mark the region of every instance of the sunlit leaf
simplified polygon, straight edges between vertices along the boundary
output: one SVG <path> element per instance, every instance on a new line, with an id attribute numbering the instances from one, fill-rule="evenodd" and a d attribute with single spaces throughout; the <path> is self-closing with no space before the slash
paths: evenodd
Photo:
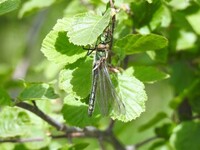
<path id="1" fill-rule="evenodd" d="M 43 140 L 32 142 L 28 142 L 23 145 L 25 145 L 27 149 L 32 149 L 34 146 L 34 149 L 41 149 L 48 146 L 50 144 L 51 140 L 51 138 L 47 135 L 45 129 L 44 131 L 44 127 L 38 127 L 35 125 L 36 126 L 31 126 L 31 133 L 29 129 L 29 131 L 27 137 L 28 135 L 28 138 L 36 139 L 39 138 Z"/>
<path id="2" fill-rule="evenodd" d="M 9 12 L 14 10 L 18 8 L 20 4 L 21 1 L 19 0 L 1 0 L 0 3 L 0 15 L 2 15 Z"/>
<path id="3" fill-rule="evenodd" d="M 28 83 L 25 88 L 20 94 L 18 98 L 20 98 L 18 99 L 22 101 L 39 100 L 46 100 L 55 99 L 59 97 L 57 96 L 59 95 L 55 94 L 54 90 L 49 84 L 43 83 Z"/>
<path id="4" fill-rule="evenodd" d="M 200 17 L 200 11 L 195 12 L 197 13 L 193 13 L 186 16 L 186 18 L 196 33 L 200 34 L 200 27 L 198 25 L 200 22 L 198 18 Z"/>
<path id="5" fill-rule="evenodd" d="M 130 34 L 123 38 L 118 40 L 115 45 L 120 48 L 128 55 L 141 52 L 148 51 L 153 51 L 161 49 L 167 46 L 168 42 L 166 38 L 162 36 L 154 34 L 143 35 L 137 34 Z"/>
<path id="6" fill-rule="evenodd" d="M 53 28 L 53 30 L 58 31 L 68 31 L 70 29 L 70 25 L 73 20 L 73 18 L 69 18 L 65 17 L 61 19 L 56 20 L 58 21 L 57 22 Z"/>
<path id="7" fill-rule="evenodd" d="M 190 6 L 190 4 L 191 6 L 190 1 L 185 0 L 187 1 L 177 0 L 171 0 L 169 3 L 169 5 L 173 7 L 174 9 L 181 10 L 186 8 Z"/>
<path id="8" fill-rule="evenodd" d="M 28 115 L 23 111 L 21 111 L 18 109 L 9 107 L 5 107 L 5 109 L 4 107 L 2 112 L 1 110 L 0 116 L 1 120 L 0 118 L 0 137 L 5 138 L 18 136 L 23 135 L 25 135 L 27 131 L 31 129 L 27 128 L 27 124 L 30 123 L 30 119 Z"/>
<path id="9" fill-rule="evenodd" d="M 126 122 L 130 121 L 140 116 L 142 112 L 146 111 L 145 110 L 145 102 L 147 99 L 147 97 L 146 92 L 145 92 L 143 83 L 141 82 L 132 75 L 133 74 L 133 70 L 132 68 L 128 68 L 123 74 L 119 74 L 118 77 L 118 81 L 119 93 L 125 106 L 125 110 L 126 110 L 125 114 L 117 115 L 118 114 L 114 112 L 110 115 L 114 119 L 122 120 L 120 121 Z"/>
<path id="10" fill-rule="evenodd" d="M 176 42 L 177 42 L 176 47 L 176 49 L 177 51 L 191 49 L 189 48 L 194 48 L 195 46 L 194 44 L 197 40 L 197 35 L 192 32 L 184 31 L 185 30 L 180 30 L 179 33 L 179 37 Z"/>
<path id="11" fill-rule="evenodd" d="M 53 61 L 53 62 L 62 66 L 75 62 L 78 59 L 85 56 L 84 49 L 83 51 L 82 47 L 76 46 L 69 42 L 68 38 L 66 36 L 66 32 L 64 31 L 51 31 L 45 38 L 43 41 L 41 50 L 48 59 L 48 60 Z"/>
<path id="12" fill-rule="evenodd" d="M 91 84 L 92 68 L 92 59 L 88 58 L 84 59 L 81 59 L 76 62 L 76 63 L 71 65 L 71 66 L 74 65 L 74 67 L 70 67 L 70 66 L 64 69 L 60 72 L 59 79 L 59 87 L 67 92 L 72 94 L 76 96 L 75 97 L 83 98 L 82 99 L 88 96 L 90 92 L 91 88 Z"/>
<path id="13" fill-rule="evenodd" d="M 103 33 L 104 30 L 108 25 L 110 21 L 110 10 L 109 8 L 103 16 L 101 16 L 89 13 L 86 13 L 80 14 L 74 17 L 72 21 L 69 29 L 67 35 L 69 37 L 69 41 L 76 45 L 82 45 L 84 46 L 90 44 L 94 44 L 99 36 Z"/>

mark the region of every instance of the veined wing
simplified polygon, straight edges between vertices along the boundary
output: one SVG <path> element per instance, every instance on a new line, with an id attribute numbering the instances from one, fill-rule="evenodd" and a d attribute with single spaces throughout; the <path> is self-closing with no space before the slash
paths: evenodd
<path id="1" fill-rule="evenodd" d="M 100 66 L 96 69 L 98 69 L 98 76 L 97 91 L 96 100 L 100 110 L 103 115 L 107 115 L 113 111 L 115 112 L 113 113 L 119 114 L 119 115 L 123 113 L 124 115 L 125 111 L 125 107 L 122 101 L 116 92 L 114 87 L 110 78 L 109 71 L 108 73 L 106 62 L 102 62 Z"/>

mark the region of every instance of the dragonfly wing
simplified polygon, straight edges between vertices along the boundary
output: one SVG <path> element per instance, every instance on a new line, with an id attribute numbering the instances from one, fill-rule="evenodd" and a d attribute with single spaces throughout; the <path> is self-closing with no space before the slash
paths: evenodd
<path id="1" fill-rule="evenodd" d="M 106 78 L 104 73 L 102 69 L 102 67 L 98 67 L 97 70 L 98 68 L 98 78 L 96 98 L 97 103 L 100 110 L 103 116 L 104 114 L 104 116 L 108 115 L 110 106 L 109 107 L 108 98 L 108 92 L 107 92 L 108 90 L 106 84 Z"/>
<path id="2" fill-rule="evenodd" d="M 102 64 L 105 66 L 103 67 L 102 68 L 102 69 L 104 73 L 106 82 L 105 80 L 105 82 L 107 86 L 108 91 L 107 89 L 108 96 L 107 94 L 108 99 L 107 100 L 109 104 L 112 108 L 112 109 L 115 113 L 119 115 L 121 114 L 125 114 L 125 106 L 122 100 L 118 94 L 117 93 L 114 86 L 113 85 L 111 80 L 110 77 L 106 64 Z"/>
<path id="3" fill-rule="evenodd" d="M 98 69 L 98 78 L 97 91 L 96 100 L 98 104 L 100 110 L 103 115 L 108 115 L 112 110 L 116 113 L 120 115 L 120 114 L 125 112 L 125 107 L 123 103 L 120 98 L 116 92 L 114 87 L 110 78 L 109 72 L 108 72 L 106 63 L 104 62 L 103 62 L 100 67 L 96 68 Z"/>

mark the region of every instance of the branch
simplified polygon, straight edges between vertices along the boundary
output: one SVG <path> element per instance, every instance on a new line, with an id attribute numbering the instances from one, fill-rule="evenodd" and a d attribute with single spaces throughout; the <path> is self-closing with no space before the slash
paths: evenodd
<path id="1" fill-rule="evenodd" d="M 29 138 L 27 139 L 3 139 L 5 140 L 1 139 L 0 138 L 0 143 L 20 143 L 33 142 L 39 142 L 45 140 L 42 138 Z"/>
<path id="2" fill-rule="evenodd" d="M 111 132 L 114 126 L 115 122 L 115 121 L 111 119 L 110 123 L 107 129 L 106 130 L 107 132 Z"/>
<path id="3" fill-rule="evenodd" d="M 49 116 L 47 115 L 43 112 L 37 107 L 35 107 L 27 103 L 21 102 L 17 103 L 16 106 L 17 106 L 24 109 L 29 111 L 40 117 L 40 118 L 44 120 L 49 124 L 55 127 L 58 131 L 62 131 L 66 133 L 67 133 L 67 129 L 68 129 L 66 125 L 60 123 L 53 119 Z"/>
<path id="4" fill-rule="evenodd" d="M 111 123 L 108 129 L 109 129 L 109 133 L 107 130 L 103 131 L 101 131 L 97 129 L 94 127 L 87 127 L 83 129 L 77 128 L 72 127 L 70 128 L 65 125 L 58 122 L 40 110 L 39 108 L 24 102 L 20 102 L 15 105 L 17 106 L 24 109 L 29 111 L 33 113 L 45 121 L 49 124 L 53 126 L 59 131 L 65 132 L 64 133 L 64 135 L 54 136 L 50 136 L 53 138 L 79 138 L 84 137 L 91 138 L 102 139 L 102 141 L 106 141 L 113 145 L 116 150 L 125 150 L 124 146 L 117 140 L 113 134 L 112 130 L 109 128 L 112 128 L 114 124 L 114 122 L 111 122 Z M 17 139 L 16 142 L 22 142 L 22 140 L 21 139 Z M 30 140 L 31 139 L 28 139 L 28 143 Z M 11 140 L 7 142 L 12 142 Z M 5 139 L 4 141 L 6 141 Z M 13 142 L 15 142 L 14 140 Z"/>

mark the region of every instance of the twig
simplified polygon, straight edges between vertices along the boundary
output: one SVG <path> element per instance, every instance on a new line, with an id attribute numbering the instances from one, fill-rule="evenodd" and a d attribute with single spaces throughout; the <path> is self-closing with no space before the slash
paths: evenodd
<path id="1" fill-rule="evenodd" d="M 141 142 L 134 145 L 134 146 L 136 149 L 154 140 L 160 138 L 156 136 L 154 137 L 152 137 L 145 140 Z"/>
<path id="2" fill-rule="evenodd" d="M 110 123 L 107 129 L 106 130 L 107 132 L 111 132 L 114 126 L 115 122 L 115 121 L 111 119 Z"/>
<path id="3" fill-rule="evenodd" d="M 54 136 L 50 136 L 53 138 L 79 138 L 84 137 L 91 138 L 102 139 L 102 141 L 106 141 L 112 144 L 116 150 L 125 150 L 124 146 L 119 142 L 113 134 L 112 130 L 110 129 L 110 132 L 107 132 L 107 130 L 103 131 L 101 131 L 93 127 L 88 127 L 83 129 L 77 128 L 72 127 L 70 128 L 65 125 L 60 123 L 53 119 L 49 116 L 43 112 L 37 107 L 35 107 L 27 103 L 23 102 L 20 102 L 15 105 L 17 106 L 24 109 L 29 111 L 33 113 L 45 121 L 49 124 L 53 126 L 59 131 L 60 131 L 64 132 L 64 135 Z M 110 128 L 112 127 L 114 122 L 112 124 L 111 122 Z M 17 140 L 20 141 L 20 140 L 21 139 Z"/>
<path id="4" fill-rule="evenodd" d="M 3 139 L 5 140 L 1 139 L 0 138 L 0 143 L 20 143 L 33 142 L 39 142 L 45 140 L 42 138 L 29 138 L 27 139 Z"/>
<path id="5" fill-rule="evenodd" d="M 111 37 L 109 45 L 109 48 L 110 52 L 112 52 L 113 42 L 114 29 L 115 27 L 116 17 L 114 13 L 112 17 L 112 22 L 110 23 L 112 23 L 111 27 L 111 31 L 110 35 Z M 110 2 L 110 4 L 112 11 L 115 10 L 114 5 L 114 4 L 113 0 L 108 1 Z M 108 61 L 110 64 L 111 60 L 111 54 L 108 56 Z"/>

